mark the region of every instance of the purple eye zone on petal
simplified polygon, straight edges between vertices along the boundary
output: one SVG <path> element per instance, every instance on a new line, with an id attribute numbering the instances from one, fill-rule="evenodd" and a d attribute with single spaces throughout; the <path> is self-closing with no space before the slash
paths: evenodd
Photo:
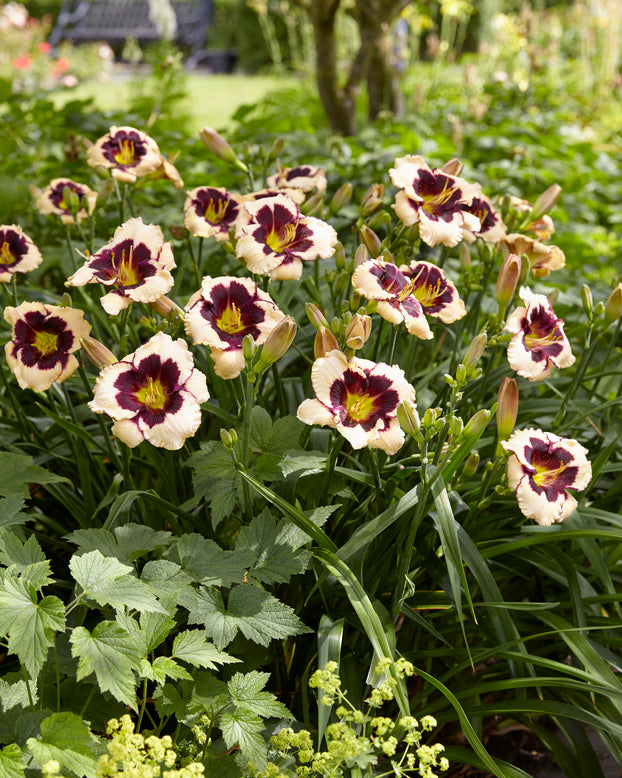
<path id="1" fill-rule="evenodd" d="M 259 209 L 254 217 L 259 226 L 252 233 L 257 242 L 263 244 L 263 251 L 266 256 L 274 253 L 287 255 L 307 251 L 312 245 L 310 238 L 312 232 L 307 226 L 300 222 L 299 217 L 286 207 L 277 203 L 273 208 L 265 206 Z"/>
<path id="2" fill-rule="evenodd" d="M 303 177 L 309 177 L 312 173 L 312 169 L 307 166 L 299 166 L 293 168 L 288 171 L 285 177 L 285 180 L 290 181 L 296 178 Z"/>
<path id="3" fill-rule="evenodd" d="M 398 392 L 393 389 L 391 380 L 387 376 L 377 375 L 361 374 L 357 372 L 347 369 L 341 378 L 334 381 L 330 388 L 329 394 L 332 407 L 338 413 L 342 425 L 352 427 L 360 425 L 366 432 L 374 428 L 379 419 L 384 420 L 386 429 L 389 415 L 395 412 L 399 401 Z"/>
<path id="4" fill-rule="evenodd" d="M 531 437 L 530 442 L 531 446 L 524 446 L 524 454 L 526 461 L 530 463 L 530 469 L 527 473 L 531 487 L 538 494 L 544 493 L 548 502 L 555 502 L 560 494 L 573 486 L 579 468 L 570 464 L 575 460 L 570 453 L 561 447 L 557 447 L 540 439 Z"/>
<path id="5" fill-rule="evenodd" d="M 523 330 L 525 346 L 531 351 L 531 357 L 536 363 L 558 356 L 563 350 L 564 336 L 558 324 L 558 320 L 552 311 L 547 310 L 543 305 L 538 305 L 532 309 L 528 310 L 523 322 Z"/>
<path id="6" fill-rule="evenodd" d="M 498 223 L 499 219 L 498 215 L 493 211 L 489 203 L 482 199 L 475 197 L 470 205 L 465 207 L 465 210 L 478 218 L 480 222 L 480 227 L 479 234 L 484 233 L 493 228 Z"/>
<path id="7" fill-rule="evenodd" d="M 128 369 L 117 377 L 113 387 L 118 390 L 116 401 L 122 408 L 136 412 L 135 421 L 140 419 L 150 428 L 162 423 L 168 415 L 177 413 L 183 404 L 183 398 L 180 392 L 181 386 L 179 385 L 180 371 L 174 360 L 169 358 L 163 361 L 158 354 L 150 354 L 136 366 L 128 364 Z"/>
<path id="8" fill-rule="evenodd" d="M 83 187 L 80 186 L 68 180 L 59 182 L 51 191 L 49 197 L 50 200 L 54 206 L 64 211 L 68 212 L 68 207 L 64 200 L 63 193 L 65 188 L 77 194 L 80 199 L 84 193 Z"/>
<path id="9" fill-rule="evenodd" d="M 125 289 L 137 287 L 147 278 L 155 275 L 157 269 L 153 263 L 154 258 L 149 248 L 143 243 L 135 244 L 132 239 L 127 239 L 115 244 L 110 248 L 102 249 L 89 261 L 89 265 L 98 279 L 103 281 L 116 280 L 121 287 L 121 292 Z"/>
<path id="10" fill-rule="evenodd" d="M 128 132 L 124 130 L 120 130 L 110 137 L 102 144 L 101 151 L 105 158 L 119 168 L 131 168 L 138 165 L 147 152 L 146 144 L 141 138 L 139 134 L 135 131 Z"/>
<path id="11" fill-rule="evenodd" d="M 439 269 L 422 264 L 418 264 L 408 270 L 405 275 L 413 279 L 414 283 L 414 289 L 413 294 L 428 315 L 439 312 L 453 301 L 454 293 Z"/>
<path id="12" fill-rule="evenodd" d="M 239 213 L 239 206 L 237 202 L 217 189 L 212 187 L 204 187 L 197 191 L 193 200 L 193 205 L 196 215 L 211 224 L 223 227 L 229 225 L 233 225 Z"/>
<path id="13" fill-rule="evenodd" d="M 28 367 L 36 366 L 40 370 L 52 369 L 59 364 L 65 369 L 75 338 L 73 333 L 62 318 L 57 316 L 48 316 L 39 311 L 32 311 L 27 313 L 23 319 L 18 319 L 15 325 L 13 341 L 14 345 L 13 352 L 16 357 L 19 351 L 19 360 Z"/>
<path id="14" fill-rule="evenodd" d="M 413 183 L 414 191 L 425 200 L 420 206 L 430 218 L 437 220 L 441 219 L 447 222 L 451 222 L 455 213 L 459 208 L 458 204 L 461 196 L 461 192 L 452 179 L 443 173 L 437 173 L 421 170 L 418 178 Z"/>
<path id="15" fill-rule="evenodd" d="M 8 228 L 0 230 L 0 273 L 16 266 L 28 252 L 28 244 L 26 238 L 15 230 Z"/>
<path id="16" fill-rule="evenodd" d="M 201 315 L 217 332 L 219 337 L 229 343 L 230 349 L 240 349 L 245 335 L 250 334 L 256 340 L 260 334 L 259 324 L 265 320 L 265 312 L 261 306 L 257 304 L 257 295 L 251 295 L 245 286 L 239 282 L 233 281 L 227 286 L 223 284 L 216 284 L 211 291 L 211 299 L 201 301 Z"/>
<path id="17" fill-rule="evenodd" d="M 373 276 L 378 279 L 381 286 L 388 292 L 397 296 L 407 284 L 407 280 L 402 272 L 394 265 L 388 263 L 384 265 L 377 264 L 373 266 L 370 271 Z"/>

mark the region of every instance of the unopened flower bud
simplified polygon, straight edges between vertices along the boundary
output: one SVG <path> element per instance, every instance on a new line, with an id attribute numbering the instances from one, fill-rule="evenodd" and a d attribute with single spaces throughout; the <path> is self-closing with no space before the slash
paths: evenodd
<path id="1" fill-rule="evenodd" d="M 277 159 L 281 153 L 284 147 L 284 142 L 283 138 L 279 138 L 275 139 L 268 155 L 268 161 L 270 162 Z"/>
<path id="2" fill-rule="evenodd" d="M 463 386 L 468 379 L 466 366 L 460 362 L 456 369 L 456 379 L 451 383 L 448 382 L 450 386 L 455 387 L 458 385 Z"/>
<path id="3" fill-rule="evenodd" d="M 534 204 L 529 218 L 533 222 L 538 220 L 552 209 L 556 203 L 562 191 L 561 187 L 557 184 L 553 184 L 544 191 L 538 198 Z"/>
<path id="4" fill-rule="evenodd" d="M 460 266 L 462 270 L 469 270 L 471 267 L 471 256 L 469 246 L 465 243 L 461 243 L 459 250 L 459 256 Z"/>
<path id="5" fill-rule="evenodd" d="M 348 204 L 352 197 L 353 191 L 353 187 L 350 182 L 346 182 L 340 186 L 333 196 L 330 202 L 329 209 L 331 213 L 336 213 Z"/>
<path id="6" fill-rule="evenodd" d="M 335 265 L 338 270 L 343 270 L 346 266 L 346 262 L 345 251 L 342 242 L 337 242 L 334 249 L 334 255 Z"/>
<path id="7" fill-rule="evenodd" d="M 171 320 L 178 319 L 182 319 L 184 315 L 184 311 L 171 299 L 164 295 L 156 300 L 151 302 L 150 305 L 154 311 L 164 318 Z"/>
<path id="8" fill-rule="evenodd" d="M 463 477 L 467 478 L 471 478 L 475 473 L 479 464 L 480 460 L 480 455 L 476 452 L 472 452 L 467 458 L 462 470 Z"/>
<path id="9" fill-rule="evenodd" d="M 64 186 L 62 192 L 62 199 L 69 212 L 75 215 L 80 208 L 80 198 L 78 194 L 68 186 Z"/>
<path id="10" fill-rule="evenodd" d="M 432 428 L 437 420 L 442 414 L 442 410 L 439 408 L 427 408 L 424 414 L 423 420 L 423 424 L 426 429 Z"/>
<path id="11" fill-rule="evenodd" d="M 232 450 L 237 442 L 238 436 L 236 430 L 232 428 L 233 429 L 227 430 L 222 427 L 219 431 L 221 440 L 223 444 L 228 450 Z"/>
<path id="12" fill-rule="evenodd" d="M 339 317 L 335 316 L 331 320 L 330 325 L 330 329 L 334 334 L 338 336 L 341 332 L 343 327 L 343 322 Z"/>
<path id="13" fill-rule="evenodd" d="M 461 418 L 456 416 L 452 416 L 449 423 L 449 430 L 451 435 L 454 439 L 460 436 L 464 428 L 464 423 Z"/>
<path id="14" fill-rule="evenodd" d="M 391 223 L 392 219 L 392 215 L 385 210 L 379 210 L 367 221 L 367 225 L 370 229 L 375 230 L 381 229 L 383 226 L 387 226 Z"/>
<path id="15" fill-rule="evenodd" d="M 305 303 L 306 316 L 316 329 L 322 326 L 325 327 L 329 327 L 328 322 L 322 311 L 315 303 L 309 302 Z"/>
<path id="16" fill-rule="evenodd" d="M 485 331 L 475 336 L 468 348 L 462 361 L 466 368 L 470 368 L 475 367 L 482 355 L 487 345 L 487 335 Z"/>
<path id="17" fill-rule="evenodd" d="M 516 421 L 518 411 L 519 395 L 517 383 L 514 378 L 505 377 L 501 383 L 498 394 L 498 403 L 496 415 L 497 432 L 499 441 L 504 441 L 508 439 L 514 428 Z"/>
<path id="18" fill-rule="evenodd" d="M 462 438 L 467 439 L 473 437 L 479 437 L 489 423 L 491 412 L 486 409 L 481 409 L 474 414 L 464 427 Z"/>
<path id="19" fill-rule="evenodd" d="M 66 292 L 63 293 L 61 300 L 61 307 L 67 308 L 71 308 L 72 306 L 72 298 L 70 293 L 66 291 Z"/>
<path id="20" fill-rule="evenodd" d="M 354 259 L 354 269 L 364 262 L 369 259 L 369 253 L 367 249 L 364 245 L 359 245 L 355 252 Z"/>
<path id="21" fill-rule="evenodd" d="M 210 127 L 206 126 L 200 132 L 200 138 L 208 149 L 216 156 L 226 162 L 246 172 L 248 168 L 236 155 L 232 148 L 220 134 Z"/>
<path id="22" fill-rule="evenodd" d="M 416 408 L 412 402 L 402 401 L 398 406 L 397 411 L 397 415 L 400 426 L 404 432 L 417 439 L 421 439 L 420 426 L 420 420 Z"/>
<path id="23" fill-rule="evenodd" d="M 117 357 L 105 346 L 94 338 L 90 336 L 85 336 L 80 339 L 80 343 L 82 350 L 87 358 L 97 367 L 102 368 L 115 363 L 119 361 Z"/>
<path id="24" fill-rule="evenodd" d="M 360 213 L 363 218 L 367 218 L 376 212 L 382 205 L 382 201 L 384 190 L 384 186 L 381 184 L 372 184 L 362 198 L 360 209 Z"/>
<path id="25" fill-rule="evenodd" d="M 372 258 L 376 258 L 381 252 L 381 240 L 375 232 L 365 225 L 362 225 L 359 231 L 360 237 L 363 244 L 366 248 Z"/>
<path id="26" fill-rule="evenodd" d="M 169 232 L 174 239 L 179 240 L 185 240 L 190 234 L 186 227 L 182 225 L 178 224 L 170 224 L 168 227 Z"/>
<path id="27" fill-rule="evenodd" d="M 317 331 L 314 341 L 314 355 L 316 359 L 327 356 L 332 351 L 340 348 L 337 339 L 331 330 L 324 326 L 320 326 Z"/>
<path id="28" fill-rule="evenodd" d="M 552 289 L 547 295 L 547 298 L 553 307 L 555 305 L 559 296 L 559 289 L 555 288 L 556 289 Z"/>
<path id="29" fill-rule="evenodd" d="M 361 349 L 369 337 L 371 332 L 371 317 L 355 313 L 352 317 L 345 331 L 345 340 L 347 347 L 356 350 Z"/>
<path id="30" fill-rule="evenodd" d="M 253 336 L 250 333 L 245 335 L 242 341 L 242 349 L 244 358 L 247 364 L 252 362 L 257 349 Z"/>
<path id="31" fill-rule="evenodd" d="M 605 306 L 605 310 L 604 314 L 605 318 L 605 327 L 607 327 L 619 319 L 622 314 L 622 283 L 618 283 L 609 296 Z"/>
<path id="32" fill-rule="evenodd" d="M 605 309 L 605 303 L 602 302 L 604 301 L 599 301 L 594 308 L 594 318 L 598 318 L 604 313 Z"/>
<path id="33" fill-rule="evenodd" d="M 583 309 L 590 320 L 593 313 L 593 300 L 590 288 L 584 283 L 581 288 L 581 298 Z"/>
<path id="34" fill-rule="evenodd" d="M 114 180 L 110 178 L 105 179 L 99 189 L 97 197 L 96 206 L 100 207 L 106 204 L 112 195 L 114 191 Z"/>
<path id="35" fill-rule="evenodd" d="M 303 203 L 300 207 L 301 213 L 310 216 L 317 212 L 321 207 L 324 202 L 324 192 L 320 192 L 316 192 Z"/>
<path id="36" fill-rule="evenodd" d="M 285 316 L 271 331 L 262 347 L 259 359 L 254 367 L 254 372 L 258 374 L 277 361 L 286 353 L 294 339 L 297 328 L 295 321 L 290 316 Z"/>
<path id="37" fill-rule="evenodd" d="M 441 169 L 443 173 L 454 176 L 459 176 L 463 170 L 464 164 L 458 158 L 453 158 L 447 162 L 443 165 Z"/>
<path id="38" fill-rule="evenodd" d="M 504 261 L 499 272 L 496 284 L 496 296 L 500 311 L 504 312 L 506 308 L 513 296 L 520 276 L 522 263 L 519 255 L 510 253 Z"/>
<path id="39" fill-rule="evenodd" d="M 335 291 L 341 293 L 345 291 L 348 286 L 350 282 L 351 276 L 348 272 L 344 270 L 339 273 L 335 279 L 334 288 Z"/>

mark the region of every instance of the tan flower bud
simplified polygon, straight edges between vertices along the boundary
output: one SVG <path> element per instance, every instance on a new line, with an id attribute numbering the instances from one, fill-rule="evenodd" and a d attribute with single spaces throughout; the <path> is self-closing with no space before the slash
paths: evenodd
<path id="1" fill-rule="evenodd" d="M 467 458 L 463 467 L 462 472 L 463 477 L 468 478 L 473 477 L 476 471 L 480 461 L 480 455 L 476 452 L 472 452 Z"/>
<path id="2" fill-rule="evenodd" d="M 254 368 L 254 372 L 258 374 L 277 361 L 286 353 L 294 339 L 297 328 L 295 321 L 290 316 L 285 316 L 272 330 L 268 336 L 261 350 L 260 356 Z"/>
<path id="3" fill-rule="evenodd" d="M 371 317 L 357 313 L 352 316 L 352 317 L 345 331 L 345 340 L 347 347 L 356 350 L 361 349 L 369 337 L 371 332 Z"/>
<path id="4" fill-rule="evenodd" d="M 314 341 L 314 355 L 316 359 L 327 356 L 329 352 L 339 348 L 337 339 L 330 329 L 324 326 L 320 326 L 317 331 Z"/>
<path id="5" fill-rule="evenodd" d="M 328 327 L 328 321 L 319 307 L 314 303 L 308 302 L 304 304 L 307 317 L 316 329 L 320 327 Z"/>
<path id="6" fill-rule="evenodd" d="M 446 163 L 441 167 L 442 172 L 448 174 L 448 175 L 459 176 L 463 170 L 464 164 L 458 158 L 453 158 Z"/>
<path id="7" fill-rule="evenodd" d="M 489 423 L 491 412 L 486 409 L 481 409 L 474 414 L 465 426 L 461 437 L 463 440 L 473 437 L 479 437 Z"/>
<path id="8" fill-rule="evenodd" d="M 533 222 L 538 221 L 541 217 L 549 212 L 555 205 L 562 191 L 561 187 L 557 184 L 553 184 L 544 191 L 538 198 L 534 204 L 529 218 Z"/>
<path id="9" fill-rule="evenodd" d="M 179 240 L 183 240 L 187 238 L 190 233 L 186 227 L 182 225 L 178 224 L 169 224 L 168 227 L 169 232 L 174 239 Z"/>
<path id="10" fill-rule="evenodd" d="M 276 160 L 282 151 L 284 146 L 284 141 L 281 137 L 275 139 L 268 155 L 268 161 Z"/>
<path id="11" fill-rule="evenodd" d="M 364 245 L 359 245 L 355 253 L 354 258 L 354 269 L 364 262 L 369 259 L 369 253 L 367 249 Z"/>
<path id="12" fill-rule="evenodd" d="M 305 215 L 310 216 L 318 212 L 324 202 L 324 192 L 317 191 L 300 206 L 300 211 Z"/>
<path id="13" fill-rule="evenodd" d="M 421 439 L 420 426 L 420 420 L 414 404 L 402 400 L 398 406 L 397 411 L 398 420 L 403 431 L 417 439 Z"/>
<path id="14" fill-rule="evenodd" d="M 224 161 L 245 171 L 248 170 L 247 166 L 238 158 L 232 148 L 220 134 L 210 127 L 206 126 L 200 132 L 200 138 L 208 149 L 216 156 Z"/>
<path id="15" fill-rule="evenodd" d="M 469 248 L 467 244 L 463 242 L 460 246 L 459 251 L 459 256 L 460 266 L 462 270 L 469 270 L 471 267 L 471 254 Z"/>
<path id="16" fill-rule="evenodd" d="M 382 205 L 382 201 L 384 190 L 384 186 L 381 184 L 372 184 L 366 192 L 362 199 L 360 209 L 360 213 L 363 218 L 367 218 L 376 212 Z"/>
<path id="17" fill-rule="evenodd" d="M 606 327 L 618 320 L 622 313 L 622 283 L 618 283 L 609 296 L 605 306 L 605 327 Z"/>
<path id="18" fill-rule="evenodd" d="M 81 347 L 86 357 L 97 367 L 102 368 L 115 363 L 119 361 L 117 357 L 105 346 L 94 338 L 90 336 L 83 336 L 80 340 Z"/>
<path id="19" fill-rule="evenodd" d="M 331 213 L 336 213 L 348 204 L 352 197 L 353 191 L 353 187 L 350 182 L 346 182 L 340 186 L 333 196 L 330 202 L 329 209 Z"/>
<path id="20" fill-rule="evenodd" d="M 504 261 L 499 272 L 496 284 L 496 296 L 500 311 L 504 311 L 512 298 L 516 288 L 521 272 L 522 263 L 521 259 L 518 255 L 510 253 Z"/>
<path id="21" fill-rule="evenodd" d="M 474 338 L 468 347 L 464 357 L 462 361 L 466 368 L 471 368 L 476 366 L 486 347 L 487 343 L 487 336 L 486 332 L 481 332 Z"/>
<path id="22" fill-rule="evenodd" d="M 593 300 L 591 291 L 589 287 L 584 283 L 581 288 L 581 297 L 582 305 L 583 309 L 587 316 L 591 319 L 593 311 Z"/>
<path id="23" fill-rule="evenodd" d="M 375 232 L 365 225 L 362 225 L 359 232 L 362 243 L 367 249 L 371 258 L 376 258 L 381 252 L 381 240 Z"/>
<path id="24" fill-rule="evenodd" d="M 110 178 L 105 179 L 99 189 L 96 203 L 97 207 L 105 205 L 108 201 L 112 195 L 114 191 L 114 180 Z"/>
<path id="25" fill-rule="evenodd" d="M 346 266 L 346 261 L 345 252 L 342 242 L 337 242 L 334 249 L 335 253 L 334 254 L 335 265 L 338 270 L 343 270 Z"/>
<path id="26" fill-rule="evenodd" d="M 184 315 L 184 311 L 171 299 L 164 295 L 156 300 L 151 302 L 150 305 L 155 312 L 162 317 L 171 320 L 178 319 L 182 319 Z"/>
<path id="27" fill-rule="evenodd" d="M 516 421 L 518 411 L 519 395 L 517 383 L 514 378 L 505 377 L 500 386 L 498 394 L 498 403 L 496 417 L 497 431 L 499 441 L 504 441 L 508 439 L 514 428 Z"/>

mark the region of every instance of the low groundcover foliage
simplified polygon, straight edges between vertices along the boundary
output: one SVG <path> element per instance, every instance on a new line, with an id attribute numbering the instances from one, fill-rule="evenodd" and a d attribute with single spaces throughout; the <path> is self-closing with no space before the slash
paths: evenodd
<path id="1" fill-rule="evenodd" d="M 6 655 L 0 689 L 0 774 L 18 778 L 31 768 L 52 775 L 314 775 L 436 775 L 455 763 L 473 764 L 499 777 L 528 775 L 485 749 L 505 728 L 520 725 L 535 733 L 569 775 L 601 775 L 585 729 L 593 728 L 622 762 L 622 687 L 620 683 L 618 565 L 622 540 L 619 468 L 621 283 L 606 292 L 574 291 L 551 216 L 561 190 L 553 184 L 532 204 L 505 192 L 483 191 L 453 158 L 437 169 L 412 149 L 403 149 L 379 178 L 361 190 L 302 159 L 289 159 L 286 145 L 238 151 L 209 127 L 200 134 L 208 151 L 230 167 L 225 185 L 210 178 L 185 193 L 181 174 L 153 137 L 139 128 L 113 125 L 103 136 L 87 138 L 81 179 L 54 177 L 35 193 L 39 222 L 0 225 L 5 358 L 0 366 L 3 450 L 0 454 L 0 629 Z M 55 220 L 50 240 L 64 235 L 66 250 L 48 276 L 46 244 L 37 245 L 29 233 L 44 234 L 41 219 Z"/>

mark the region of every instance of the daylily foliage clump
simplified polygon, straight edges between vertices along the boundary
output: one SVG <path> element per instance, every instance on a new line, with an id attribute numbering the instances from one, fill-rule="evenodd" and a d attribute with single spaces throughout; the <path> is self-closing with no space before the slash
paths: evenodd
<path id="1" fill-rule="evenodd" d="M 566 272 L 563 250 L 551 244 L 558 187 L 547 189 L 536 207 L 508 192 L 485 191 L 456 158 L 436 167 L 408 148 L 364 191 L 305 160 L 287 160 L 283 143 L 240 154 L 210 127 L 200 134 L 210 152 L 228 165 L 183 188 L 183 165 L 164 156 L 157 141 L 138 127 L 113 126 L 103 137 L 85 139 L 84 183 L 63 177 L 37 182 L 36 209 L 66 235 L 61 281 L 29 282 L 46 271 L 46 252 L 18 224 L 0 226 L 0 256 L 6 361 L 1 392 L 12 427 L 2 456 L 18 458 L 24 486 L 2 486 L 0 505 L 0 625 L 10 659 L 23 673 L 7 683 L 20 708 L 35 707 L 39 688 L 54 679 L 38 723 L 7 726 L 16 747 L 0 751 L 20 776 L 27 765 L 94 775 L 102 722 L 131 709 L 137 728 L 124 719 L 123 733 L 159 748 L 163 731 L 176 733 L 160 759 L 175 774 L 172 744 L 197 773 L 213 774 L 222 763 L 234 776 L 354 775 L 435 775 L 456 759 L 504 774 L 469 721 L 487 716 L 485 705 L 521 689 L 541 714 L 562 715 L 534 668 L 547 664 L 551 688 L 589 697 L 620 728 L 610 648 L 599 657 L 606 684 L 581 675 L 566 656 L 586 657 L 589 645 L 573 625 L 579 595 L 589 598 L 594 620 L 617 616 L 616 589 L 594 540 L 617 493 L 606 465 L 615 447 L 616 388 L 597 349 L 615 357 L 622 305 L 620 283 L 595 304 L 586 286 L 580 306 L 554 276 Z M 47 525 L 55 536 L 54 578 L 38 540 Z M 569 646 L 530 645 L 533 635 L 562 631 Z M 575 576 L 560 542 L 590 562 Z M 460 729 L 469 745 L 444 754 L 440 741 L 456 741 Z M 28 483 L 40 504 L 32 514 L 22 513 Z M 566 586 L 575 600 L 560 615 L 555 610 Z M 177 209 L 160 209 L 159 198 L 167 185 Z M 90 684 L 89 698 L 72 703 L 76 684 Z M 537 717 L 519 722 L 546 736 Z M 12 529 L 36 517 L 35 532 Z M 76 749 L 59 732 L 69 727 Z M 322 690 L 312 706 L 308 687 Z M 340 675 L 355 687 L 342 692 Z"/>

